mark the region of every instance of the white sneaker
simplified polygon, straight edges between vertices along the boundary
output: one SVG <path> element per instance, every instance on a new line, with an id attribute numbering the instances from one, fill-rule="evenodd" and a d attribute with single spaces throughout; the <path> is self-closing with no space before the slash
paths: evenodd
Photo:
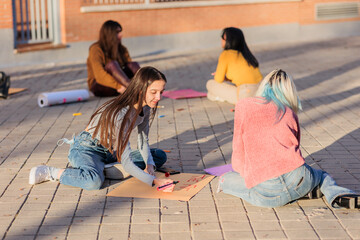
<path id="1" fill-rule="evenodd" d="M 105 166 L 104 171 L 105 177 L 109 179 L 113 179 L 120 180 L 128 177 L 130 174 L 126 172 L 121 164 L 117 162 L 109 164 L 107 164 Z"/>
<path id="2" fill-rule="evenodd" d="M 45 181 L 54 180 L 51 176 L 49 167 L 44 165 L 39 165 L 41 166 L 33 167 L 31 170 L 29 176 L 29 184 L 34 185 Z"/>

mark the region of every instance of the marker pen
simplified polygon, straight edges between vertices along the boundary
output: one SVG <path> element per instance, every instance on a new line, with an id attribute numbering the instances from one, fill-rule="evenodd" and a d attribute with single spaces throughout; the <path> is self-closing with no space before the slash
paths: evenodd
<path id="1" fill-rule="evenodd" d="M 159 191 L 164 189 L 174 184 L 176 184 L 180 182 L 178 181 L 172 181 L 174 182 L 170 183 L 157 187 L 158 192 Z"/>

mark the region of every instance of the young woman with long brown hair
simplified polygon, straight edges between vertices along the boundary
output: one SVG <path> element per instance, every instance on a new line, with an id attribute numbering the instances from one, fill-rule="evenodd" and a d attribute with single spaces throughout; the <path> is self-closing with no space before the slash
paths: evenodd
<path id="1" fill-rule="evenodd" d="M 123 93 L 128 86 L 131 79 L 139 68 L 140 68 L 138 63 L 131 60 L 129 53 L 126 47 L 122 45 L 122 27 L 117 21 L 108 20 L 101 27 L 98 41 L 90 46 L 89 51 L 89 55 L 87 60 L 88 78 L 88 86 L 91 92 L 93 92 L 95 96 L 116 96 L 121 93 Z"/>
<path id="2" fill-rule="evenodd" d="M 71 145 L 68 158 L 72 168 L 61 169 L 43 165 L 32 168 L 30 172 L 29 181 L 30 184 L 35 184 L 50 180 L 59 180 L 62 184 L 80 187 L 87 190 L 92 190 L 99 189 L 102 185 L 105 178 L 104 171 L 105 164 L 113 163 L 117 161 L 121 162 L 122 166 L 126 172 L 151 186 L 156 185 L 160 186 L 166 184 L 171 183 L 172 179 L 159 179 L 155 177 L 155 167 L 161 167 L 166 161 L 166 153 L 159 149 L 150 149 L 148 142 L 149 123 L 156 113 L 157 105 L 166 84 L 166 78 L 161 72 L 154 68 L 150 67 L 144 67 L 137 72 L 124 93 L 117 97 L 105 103 L 99 108 L 95 112 L 92 116 L 86 129 L 72 140 L 63 140 Z M 131 132 L 136 126 L 138 129 L 138 150 L 134 151 L 131 150 L 129 140 Z M 163 191 L 173 191 L 171 187 Z"/>

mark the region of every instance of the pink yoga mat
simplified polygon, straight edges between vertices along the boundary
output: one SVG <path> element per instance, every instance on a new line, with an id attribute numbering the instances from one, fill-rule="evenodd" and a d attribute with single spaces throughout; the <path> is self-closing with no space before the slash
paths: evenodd
<path id="1" fill-rule="evenodd" d="M 183 90 L 165 91 L 163 92 L 163 96 L 166 97 L 173 99 L 177 99 L 192 98 L 201 97 L 205 97 L 208 95 L 205 93 L 196 91 L 192 89 L 181 89 Z"/>
<path id="2" fill-rule="evenodd" d="M 231 164 L 226 164 L 228 165 L 224 165 L 211 168 L 205 169 L 203 170 L 206 172 L 210 174 L 211 175 L 217 176 L 221 176 L 223 174 L 228 172 L 233 171 L 232 166 Z"/>

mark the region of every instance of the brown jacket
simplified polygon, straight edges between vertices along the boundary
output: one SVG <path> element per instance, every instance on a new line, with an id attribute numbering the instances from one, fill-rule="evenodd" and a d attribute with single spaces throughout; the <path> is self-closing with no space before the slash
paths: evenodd
<path id="1" fill-rule="evenodd" d="M 116 89 L 120 88 L 121 84 L 116 81 L 105 69 L 105 65 L 112 60 L 106 58 L 104 53 L 100 47 L 98 43 L 95 43 L 90 46 L 89 51 L 89 55 L 87 60 L 88 80 L 87 79 L 89 90 L 95 80 L 97 83 L 110 88 Z M 128 62 L 132 62 L 128 52 L 126 48 L 125 49 L 125 56 L 128 60 Z"/>

